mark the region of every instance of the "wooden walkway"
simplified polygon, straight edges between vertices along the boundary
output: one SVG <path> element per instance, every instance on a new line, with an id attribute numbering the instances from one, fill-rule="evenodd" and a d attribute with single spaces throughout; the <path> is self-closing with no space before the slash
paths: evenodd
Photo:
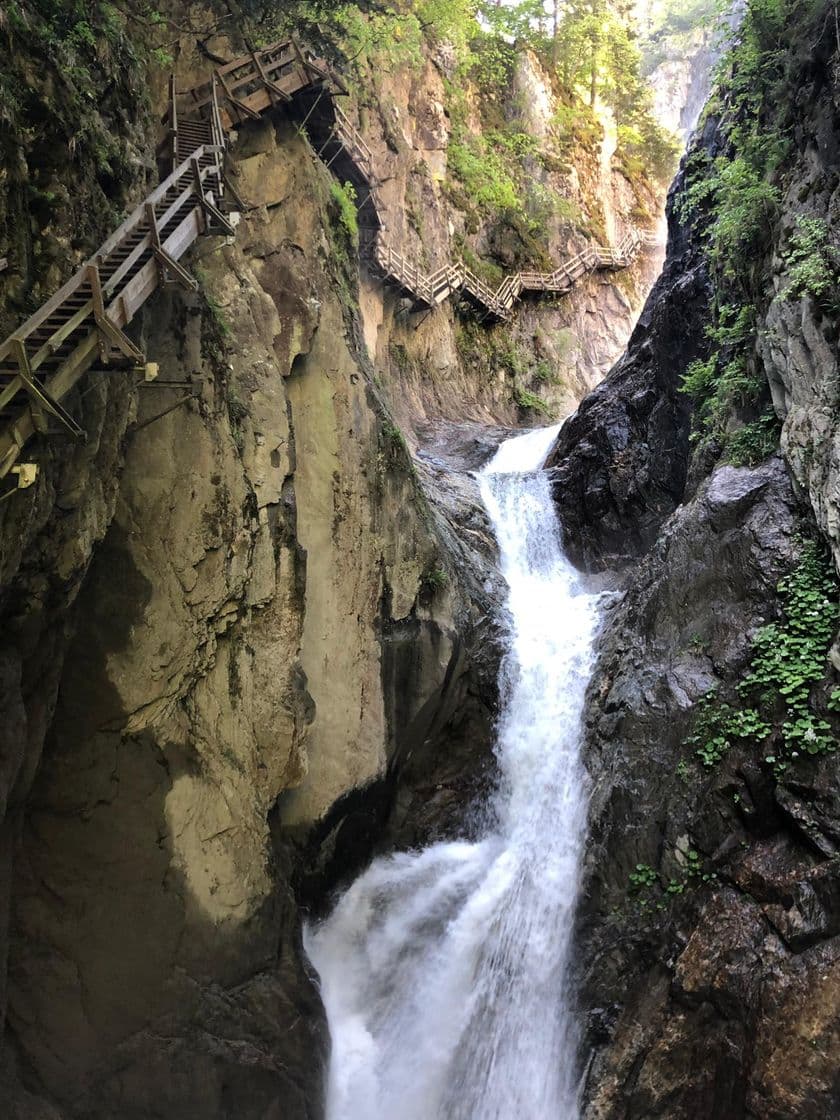
<path id="1" fill-rule="evenodd" d="M 617 246 L 607 248 L 589 246 L 551 272 L 524 271 L 508 275 L 495 290 L 459 260 L 430 273 L 395 247 L 389 238 L 371 152 L 361 136 L 333 97 L 309 89 L 296 99 L 297 118 L 305 127 L 318 155 L 340 180 L 353 184 L 359 203 L 359 221 L 363 253 L 381 279 L 411 301 L 415 310 L 432 309 L 448 299 L 457 298 L 472 305 L 486 319 L 496 321 L 510 319 L 515 304 L 524 292 L 565 294 L 586 274 L 596 270 L 618 270 L 630 265 L 642 246 L 652 240 L 651 235 L 639 230 L 628 231 Z"/>
<path id="2" fill-rule="evenodd" d="M 588 271 L 627 267 L 647 237 L 633 230 L 613 249 L 589 247 L 550 273 L 520 272 L 506 277 L 495 291 L 459 260 L 428 274 L 389 242 L 372 153 L 336 100 L 336 93 L 348 92 L 324 61 L 311 57 L 293 38 L 239 58 L 216 69 L 208 82 L 180 93 L 172 80 L 166 134 L 158 150 L 165 178 L 77 272 L 44 306 L 0 344 L 0 480 L 11 474 L 20 488 L 33 483 L 38 467 L 20 461 L 21 450 L 32 436 L 62 433 L 81 440 L 86 436 L 76 417 L 61 403 L 90 368 L 123 369 L 149 380 L 157 371 L 124 330 L 158 287 L 175 283 L 193 291 L 198 284 L 179 262 L 190 246 L 203 234 L 234 233 L 224 212 L 226 188 L 224 157 L 227 131 L 282 106 L 306 130 L 318 155 L 341 182 L 351 182 L 356 190 L 362 249 L 373 271 L 420 309 L 433 309 L 451 297 L 469 303 L 487 320 L 507 320 L 522 292 L 568 292 Z"/>

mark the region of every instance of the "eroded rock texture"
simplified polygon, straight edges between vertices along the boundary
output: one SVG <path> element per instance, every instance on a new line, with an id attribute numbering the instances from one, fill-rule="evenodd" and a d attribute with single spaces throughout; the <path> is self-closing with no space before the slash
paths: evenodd
<path id="1" fill-rule="evenodd" d="M 675 385 L 698 346 L 708 286 L 692 239 L 676 228 L 668 264 L 623 361 L 563 431 L 554 458 L 558 505 L 570 535 L 583 533 L 576 560 L 588 567 L 643 554 L 640 563 L 624 571 L 624 590 L 607 613 L 588 705 L 584 745 L 592 780 L 592 841 L 586 860 L 580 917 L 581 997 L 588 1025 L 585 1116 L 590 1120 L 660 1117 L 664 1120 L 779 1120 L 792 1116 L 825 1120 L 840 1113 L 840 1090 L 835 1059 L 840 1033 L 840 897 L 837 872 L 840 771 L 836 755 L 798 757 L 779 775 L 755 747 L 731 747 L 711 768 L 702 768 L 688 739 L 697 700 L 714 687 L 737 707 L 744 705 L 733 688 L 746 669 L 754 632 L 780 612 L 777 580 L 794 565 L 814 520 L 838 557 L 836 533 L 840 504 L 836 482 L 836 310 L 790 291 L 789 236 L 803 214 L 833 224 L 838 182 L 836 44 L 819 19 L 810 30 L 808 59 L 794 43 L 789 80 L 802 81 L 790 119 L 795 142 L 784 170 L 781 209 L 767 239 L 757 352 L 783 426 L 782 453 L 754 469 L 719 466 L 709 475 L 708 456 L 689 461 L 685 439 L 687 418 Z M 672 269 L 678 255 L 689 268 L 683 293 Z M 715 135 L 708 130 L 701 141 L 714 149 Z"/>
<path id="2" fill-rule="evenodd" d="M 466 784 L 450 764 L 459 742 L 480 760 L 489 743 L 495 697 L 495 603 L 499 594 L 488 536 L 468 480 L 440 492 L 432 466 L 417 471 L 362 344 L 351 270 L 330 221 L 328 174 L 292 128 L 279 119 L 241 130 L 233 172 L 251 204 L 234 239 L 205 242 L 193 262 L 203 293 L 162 295 L 142 322 L 143 343 L 161 365 L 160 381 L 135 396 L 124 378 L 93 376 L 84 404 L 91 438 L 86 446 L 47 465 L 38 488 L 3 504 L 2 680 L 3 920 L 5 1047 L 0 1084 L 21 1117 L 319 1117 L 326 1042 L 320 999 L 300 949 L 301 901 L 318 900 L 366 857 L 383 830 L 399 776 L 414 764 L 401 801 L 404 827 L 431 833 L 471 796 L 482 766 Z M 456 416 L 472 387 L 467 376 L 442 399 Z"/>
<path id="3" fill-rule="evenodd" d="M 779 458 L 755 470 L 721 467 L 693 501 L 679 509 L 633 579 L 631 588 L 609 616 L 592 685 L 586 744 L 592 781 L 592 838 L 587 858 L 580 935 L 584 964 L 583 987 L 595 1057 L 588 1076 L 590 1117 L 767 1117 L 833 1115 L 838 1090 L 831 1054 L 840 1032 L 836 852 L 837 837 L 836 760 L 801 759 L 778 784 L 753 750 L 732 750 L 708 773 L 685 745 L 695 702 L 712 687 L 731 685 L 748 662 L 750 633 L 777 611 L 776 584 L 797 556 L 800 510 Z M 631 878 L 639 864 L 659 872 L 651 890 L 634 891 Z M 692 850 L 713 881 L 689 878 Z M 658 883 L 688 884 L 678 893 L 663 891 Z"/>
<path id="4" fill-rule="evenodd" d="M 690 405 L 679 389 L 679 376 L 695 358 L 705 355 L 711 286 L 701 246 L 675 215 L 672 203 L 669 210 L 669 242 L 664 266 L 629 341 L 627 351 L 603 382 L 583 400 L 577 411 L 563 427 L 545 465 L 552 470 L 553 488 L 569 557 L 581 567 L 592 570 L 617 567 L 644 553 L 655 540 L 662 522 L 682 500 L 688 474 Z M 714 129 L 710 125 L 705 142 L 711 150 L 715 145 Z M 679 196 L 683 179 L 678 175 L 670 200 Z"/>

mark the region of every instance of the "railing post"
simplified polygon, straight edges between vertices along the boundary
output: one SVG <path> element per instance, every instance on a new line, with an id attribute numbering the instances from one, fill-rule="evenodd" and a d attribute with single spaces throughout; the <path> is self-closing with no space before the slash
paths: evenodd
<path id="1" fill-rule="evenodd" d="M 178 131 L 177 108 L 177 99 L 176 78 L 174 72 L 170 76 L 169 86 L 170 100 L 170 133 L 172 149 L 172 164 L 171 171 L 174 171 L 178 164 Z"/>

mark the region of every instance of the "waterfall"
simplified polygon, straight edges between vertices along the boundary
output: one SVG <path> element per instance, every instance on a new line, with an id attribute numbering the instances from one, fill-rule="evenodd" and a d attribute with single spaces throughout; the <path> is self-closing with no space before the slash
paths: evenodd
<path id="1" fill-rule="evenodd" d="M 548 479 L 539 469 L 560 425 L 507 440 L 479 476 L 480 489 L 498 540 L 502 570 L 508 585 L 508 644 L 500 679 L 502 712 L 496 748 L 500 773 L 492 831 L 477 842 L 453 841 L 377 860 L 351 885 L 324 923 L 305 931 L 305 947 L 318 972 L 332 1038 L 327 1120 L 574 1120 L 578 1113 L 577 1033 L 568 988 L 569 951 L 586 814 L 586 781 L 579 754 L 581 716 L 598 618 L 598 596 L 588 592 L 563 554 Z"/>

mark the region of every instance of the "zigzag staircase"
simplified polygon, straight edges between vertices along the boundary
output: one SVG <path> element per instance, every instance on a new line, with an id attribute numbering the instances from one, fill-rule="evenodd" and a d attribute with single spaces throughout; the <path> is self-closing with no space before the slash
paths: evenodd
<path id="1" fill-rule="evenodd" d="M 184 93 L 171 84 L 167 131 L 158 152 L 166 177 L 51 299 L 0 345 L 0 480 L 12 475 L 19 489 L 35 481 L 37 464 L 19 462 L 22 449 L 32 436 L 61 432 L 82 440 L 86 434 L 62 401 L 94 365 L 110 370 L 122 368 L 151 381 L 158 370 L 124 332 L 139 310 L 159 286 L 175 283 L 193 291 L 198 284 L 179 262 L 199 235 L 234 232 L 223 211 L 227 185 L 224 163 L 227 131 L 282 106 L 306 129 L 318 155 L 342 182 L 351 182 L 356 190 L 362 251 L 374 272 L 419 309 L 433 309 L 452 297 L 468 302 L 488 320 L 506 320 L 523 292 L 568 292 L 587 271 L 626 268 L 648 236 L 636 230 L 629 232 L 615 248 L 589 247 L 550 273 L 520 272 L 505 278 L 495 291 L 459 260 L 429 274 L 389 243 L 371 151 L 336 101 L 336 92 L 347 93 L 336 74 L 290 39 L 238 58 L 216 69 L 208 81 Z"/>

